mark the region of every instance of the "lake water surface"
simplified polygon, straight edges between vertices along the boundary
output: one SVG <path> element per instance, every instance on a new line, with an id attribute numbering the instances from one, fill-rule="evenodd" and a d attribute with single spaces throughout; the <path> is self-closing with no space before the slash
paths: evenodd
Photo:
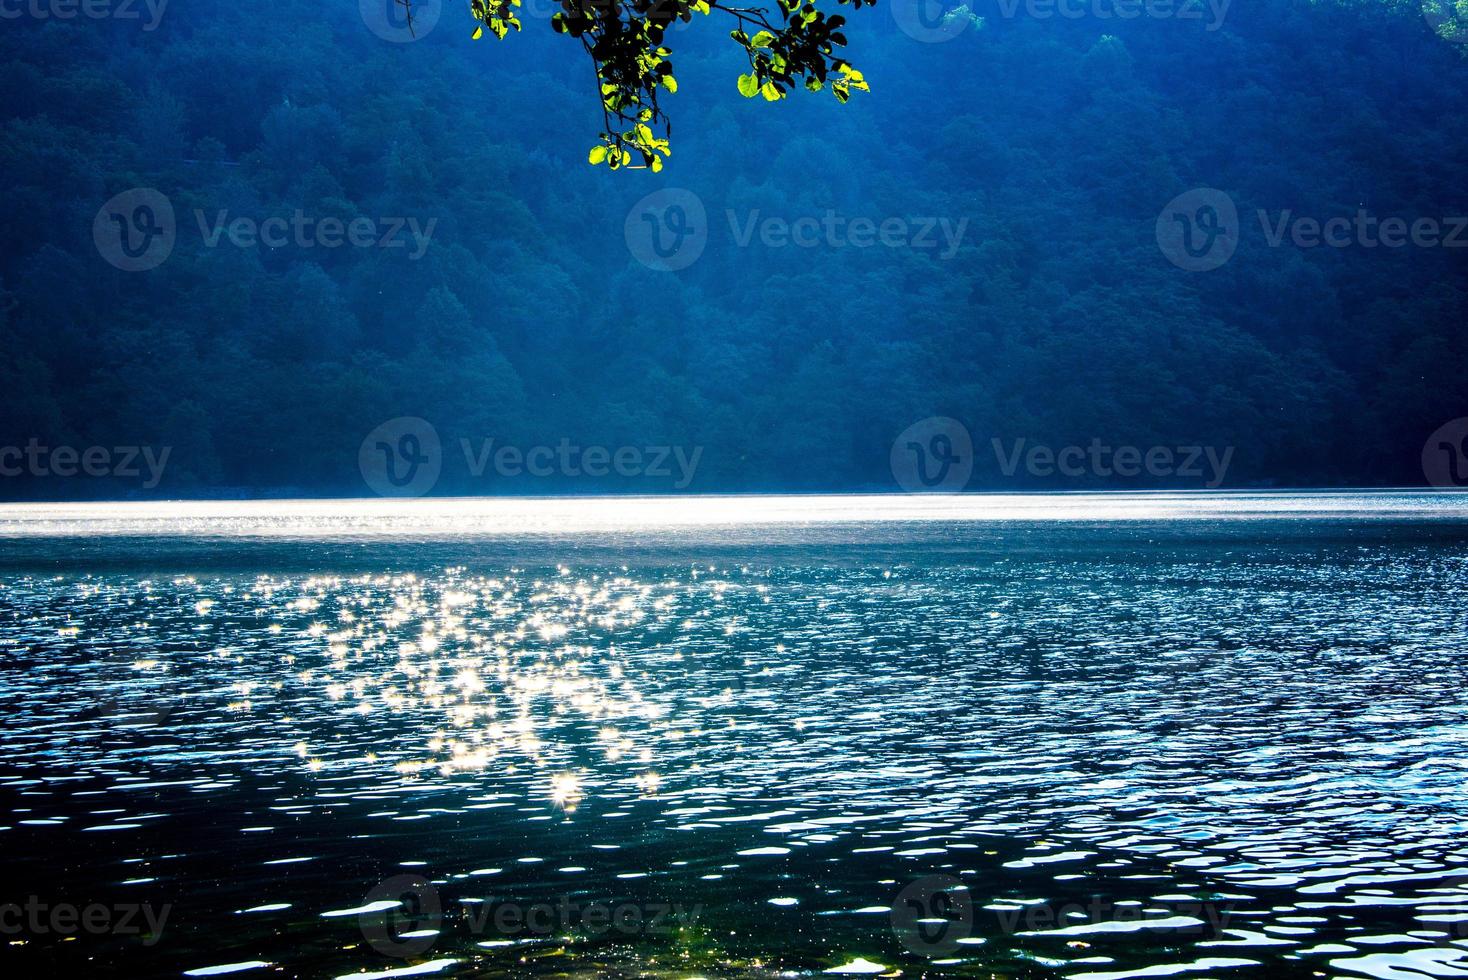
<path id="1" fill-rule="evenodd" d="M 0 507 L 0 883 L 0 955 L 43 975 L 796 977 L 829 973 L 995 977 L 1468 977 L 1468 495 L 1285 493 L 54 505 Z"/>

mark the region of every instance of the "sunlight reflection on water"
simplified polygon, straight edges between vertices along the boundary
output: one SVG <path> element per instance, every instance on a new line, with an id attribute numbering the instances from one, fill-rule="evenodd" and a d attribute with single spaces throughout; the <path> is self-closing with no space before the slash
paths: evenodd
<path id="1" fill-rule="evenodd" d="M 787 528 L 793 526 L 1042 521 L 1205 521 L 1281 519 L 1468 520 L 1468 493 L 1446 491 L 1319 493 L 1234 492 L 916 495 L 694 496 L 572 498 L 515 498 L 205 501 L 0 505 L 0 535 L 113 535 L 146 534 L 181 536 L 396 536 L 406 534 L 463 537 L 549 533 L 640 532 L 663 529 Z"/>
<path id="2" fill-rule="evenodd" d="M 1461 651 L 1468 634 L 1468 552 L 1458 534 L 1292 540 L 1300 515 L 1336 520 L 1363 512 L 1443 528 L 1462 519 L 1463 496 L 1393 495 L 1210 495 L 1203 505 L 1245 520 L 1244 537 L 1214 538 L 1215 521 L 1193 521 L 1163 548 L 1101 554 L 1077 546 L 1090 532 L 1021 530 L 1027 548 L 976 555 L 916 541 L 910 521 L 935 522 L 958 534 L 974 508 L 1025 522 L 1047 507 L 1063 522 L 1153 520 L 1202 497 L 759 500 L 598 502 L 574 527 L 707 526 L 857 522 L 911 545 L 893 562 L 827 548 L 793 558 L 752 545 L 689 564 L 642 540 L 622 547 L 633 568 L 544 546 L 534 562 L 475 550 L 473 564 L 449 564 L 382 524 L 408 520 L 419 534 L 565 533 L 573 501 L 221 504 L 146 506 L 6 508 L 0 521 L 42 537 L 81 527 L 108 534 L 283 536 L 277 550 L 244 552 L 247 569 L 92 571 L 65 536 L 37 543 L 53 567 L 0 574 L 0 698 L 6 705 L 6 757 L 0 765 L 0 864 L 23 894 L 147 897 L 174 910 L 155 946 L 110 936 L 100 959 L 131 975 L 281 964 L 296 976 L 403 970 L 740 976 L 888 968 L 958 975 L 1138 976 L 1141 969 L 1233 976 L 1454 976 L 1468 969 L 1468 702 Z M 507 901 L 531 908 L 601 903 L 667 911 L 676 929 L 597 933 L 561 919 L 545 934 L 485 926 Z M 402 902 L 373 888 L 407 874 L 443 911 L 393 940 L 413 956 L 383 957 L 367 924 Z M 935 875 L 962 889 L 963 935 L 914 950 L 907 903 L 944 913 L 919 886 Z M 354 558 L 377 571 L 282 573 L 274 564 L 331 534 L 389 536 Z M 31 939 L 58 964 L 100 940 L 61 944 Z M 86 523 L 104 512 L 127 531 Z"/>

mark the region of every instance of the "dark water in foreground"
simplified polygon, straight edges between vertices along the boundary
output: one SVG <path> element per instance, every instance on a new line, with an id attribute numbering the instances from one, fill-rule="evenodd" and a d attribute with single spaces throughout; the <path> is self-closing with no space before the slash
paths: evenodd
<path id="1" fill-rule="evenodd" d="M 448 976 L 801 976 L 830 972 L 989 977 L 1468 977 L 1468 497 L 1414 495 L 1167 497 L 514 504 L 432 508 L 356 503 L 198 508 L 11 508 L 0 511 L 0 681 L 5 747 L 0 769 L 0 957 L 44 975 Z"/>

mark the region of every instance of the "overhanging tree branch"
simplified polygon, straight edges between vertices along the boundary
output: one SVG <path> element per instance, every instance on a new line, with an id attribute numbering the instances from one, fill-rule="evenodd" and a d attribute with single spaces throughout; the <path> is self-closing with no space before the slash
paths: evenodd
<path id="1" fill-rule="evenodd" d="M 845 16 L 824 13 L 814 0 L 777 0 L 779 17 L 766 8 L 733 6 L 720 0 L 559 0 L 561 9 L 551 19 L 556 32 L 577 38 L 593 63 L 606 127 L 588 157 L 590 164 L 660 171 L 670 153 L 671 124 L 660 103 L 660 95 L 678 91 L 670 51 L 664 43 L 667 30 L 675 21 L 690 22 L 694 15 L 710 16 L 716 11 L 735 20 L 731 38 L 746 51 L 750 70 L 738 78 L 738 90 L 746 97 L 778 101 L 799 85 L 814 93 L 829 88 L 840 103 L 848 101 L 852 92 L 869 89 L 863 75 L 835 52 L 846 45 Z M 471 0 L 471 10 L 478 23 L 473 38 L 481 38 L 487 30 L 500 40 L 523 27 L 517 13 L 522 0 Z M 855 9 L 874 4 L 876 0 L 836 0 Z M 408 7 L 411 28 L 411 0 L 397 0 Z"/>

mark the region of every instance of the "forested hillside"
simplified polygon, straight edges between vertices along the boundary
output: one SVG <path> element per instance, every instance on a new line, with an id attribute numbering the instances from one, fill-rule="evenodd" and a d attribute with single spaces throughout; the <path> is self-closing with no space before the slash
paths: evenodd
<path id="1" fill-rule="evenodd" d="M 523 33 L 472 41 L 473 19 L 452 2 L 416 42 L 384 40 L 352 4 L 172 2 L 156 18 L 23 16 L 0 23 L 0 291 L 0 446 L 169 447 L 167 470 L 155 488 L 121 477 L 60 481 L 32 472 L 0 480 L 0 497 L 365 493 L 358 453 L 369 431 L 398 416 L 428 419 L 444 443 L 439 493 L 896 489 L 889 454 L 900 432 L 931 415 L 961 420 L 978 456 L 970 489 L 1201 486 L 1193 477 L 1005 474 L 990 444 L 1231 447 L 1226 486 L 1421 484 L 1424 439 L 1468 408 L 1465 272 L 1468 204 L 1468 47 L 1441 38 L 1415 6 L 1260 0 L 1184 17 L 1047 17 L 1005 0 L 931 26 L 888 4 L 850 14 L 850 55 L 873 88 L 845 105 L 803 92 L 775 104 L 739 95 L 743 55 L 713 22 L 669 33 L 680 57 L 673 154 L 662 174 L 587 166 L 601 115 L 584 53 L 550 30 L 546 0 L 526 0 Z M 461 448 L 495 446 L 679 447 L 700 453 L 694 480 L 622 475 L 476 473 Z M 1159 246 L 1159 214 L 1193 188 L 1215 188 L 1238 208 L 1238 248 L 1218 269 L 1185 269 Z M 105 202 L 134 188 L 155 189 L 173 208 L 177 228 L 166 261 L 138 272 L 107 251 Z M 702 251 L 670 263 L 639 248 L 639 201 L 668 187 L 704 208 L 681 227 Z M 1359 233 L 1358 215 L 1440 223 L 1440 240 L 1389 246 Z M 1312 245 L 1291 221 L 1353 219 L 1348 242 Z M 330 218 L 361 234 L 334 245 Z M 863 242 L 863 220 L 888 231 Z"/>

